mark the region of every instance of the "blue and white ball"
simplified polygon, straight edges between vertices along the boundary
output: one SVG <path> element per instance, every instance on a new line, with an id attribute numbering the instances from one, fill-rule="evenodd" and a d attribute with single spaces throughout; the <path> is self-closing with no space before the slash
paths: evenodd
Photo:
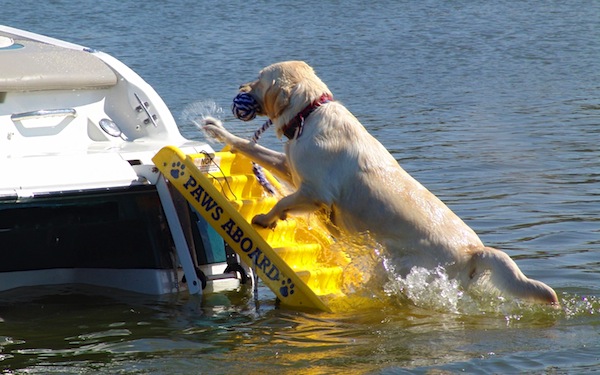
<path id="1" fill-rule="evenodd" d="M 252 120 L 256 117 L 257 113 L 260 109 L 259 105 L 253 97 L 247 93 L 241 92 L 233 99 L 232 110 L 235 117 L 243 121 L 248 121 Z"/>

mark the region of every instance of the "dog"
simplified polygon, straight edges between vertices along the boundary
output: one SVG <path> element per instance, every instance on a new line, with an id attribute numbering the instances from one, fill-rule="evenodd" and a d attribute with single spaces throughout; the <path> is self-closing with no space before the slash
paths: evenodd
<path id="1" fill-rule="evenodd" d="M 301 61 L 287 61 L 271 65 L 261 70 L 257 80 L 241 85 L 240 92 L 251 96 L 258 103 L 257 114 L 270 119 L 278 137 L 288 137 L 284 153 L 277 152 L 231 134 L 214 118 L 206 118 L 203 128 L 210 136 L 231 146 L 232 150 L 243 154 L 294 186 L 295 191 L 279 200 L 269 212 L 255 216 L 251 223 L 264 228 L 273 227 L 290 212 L 311 212 L 323 209 L 328 212 L 334 225 L 349 234 L 368 232 L 390 254 L 398 273 L 406 276 L 414 266 L 432 269 L 440 265 L 444 267 L 449 277 L 456 279 L 466 290 L 483 276 L 500 292 L 527 301 L 558 306 L 559 302 L 554 290 L 542 282 L 527 278 L 512 259 L 504 252 L 484 245 L 476 233 L 455 214 L 439 199 L 405 171 L 383 145 L 372 136 L 346 107 L 333 99 L 331 92 L 309 65 Z"/>

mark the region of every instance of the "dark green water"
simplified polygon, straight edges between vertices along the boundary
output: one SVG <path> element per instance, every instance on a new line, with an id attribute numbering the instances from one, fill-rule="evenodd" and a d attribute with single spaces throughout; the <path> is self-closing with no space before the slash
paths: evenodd
<path id="1" fill-rule="evenodd" d="M 6 373 L 98 373 L 103 374 L 134 373 L 144 374 L 257 373 L 376 373 L 427 372 L 436 368 L 456 372 L 480 373 L 552 372 L 554 368 L 579 372 L 594 368 L 598 363 L 598 327 L 594 315 L 600 311 L 600 304 L 594 297 L 587 300 L 571 295 L 562 295 L 563 308 L 557 311 L 490 300 L 486 303 L 462 295 L 454 307 L 438 295 L 453 292 L 450 284 L 443 284 L 434 291 L 424 292 L 412 302 L 427 304 L 426 308 L 417 307 L 404 297 L 378 296 L 380 306 L 365 307 L 351 312 L 336 314 L 282 310 L 275 308 L 269 290 L 261 286 L 258 300 L 253 299 L 249 290 L 205 296 L 202 300 L 183 296 L 160 300 L 121 292 L 69 287 L 20 290 L 10 295 L 10 302 L 2 302 L 2 334 L 0 338 L 1 359 Z M 426 287 L 418 282 L 411 285 L 416 289 Z"/>

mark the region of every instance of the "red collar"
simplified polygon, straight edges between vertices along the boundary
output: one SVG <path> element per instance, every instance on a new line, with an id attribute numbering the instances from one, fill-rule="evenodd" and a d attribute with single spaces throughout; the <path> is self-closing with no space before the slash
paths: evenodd
<path id="1" fill-rule="evenodd" d="M 307 106 L 286 124 L 282 129 L 283 134 L 290 140 L 301 136 L 305 119 L 317 108 L 323 104 L 328 102 L 333 101 L 333 97 L 329 94 L 323 94 L 320 98 L 314 101 Z"/>

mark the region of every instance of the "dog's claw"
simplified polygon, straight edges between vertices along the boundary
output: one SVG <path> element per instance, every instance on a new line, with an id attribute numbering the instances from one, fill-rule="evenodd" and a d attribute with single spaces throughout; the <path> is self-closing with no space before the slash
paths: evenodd
<path id="1" fill-rule="evenodd" d="M 208 117 L 203 118 L 202 122 L 203 126 L 211 125 L 223 128 L 221 121 L 213 117 L 208 116 Z"/>
<path id="2" fill-rule="evenodd" d="M 252 224 L 259 226 L 266 229 L 273 229 L 276 227 L 277 223 L 276 221 L 272 222 L 269 222 L 267 215 L 263 214 L 259 214 L 259 215 L 254 216 L 252 220 Z"/>

